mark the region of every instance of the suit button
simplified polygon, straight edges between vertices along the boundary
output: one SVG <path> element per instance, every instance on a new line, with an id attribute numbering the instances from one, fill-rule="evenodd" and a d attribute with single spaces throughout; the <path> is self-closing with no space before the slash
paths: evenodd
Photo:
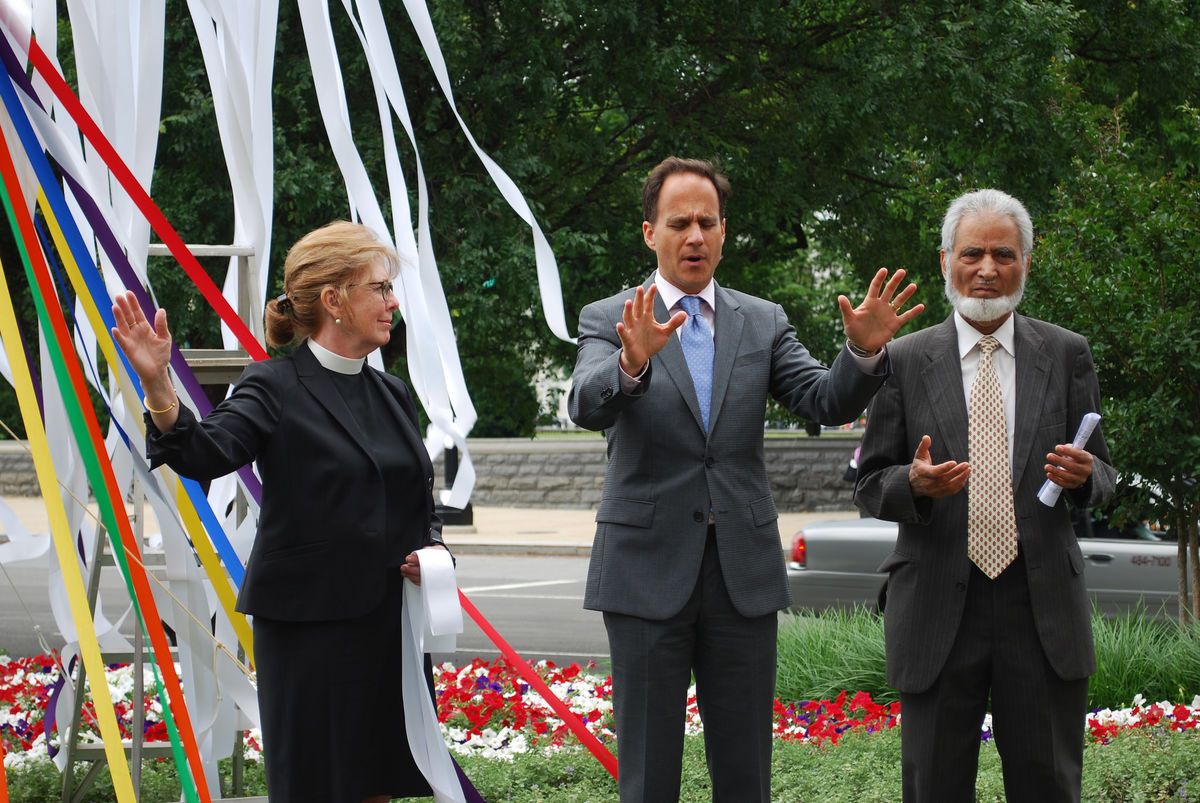
<path id="1" fill-rule="evenodd" d="M 961 582 L 957 582 L 955 586 L 956 590 L 960 592 L 964 592 L 967 587 L 965 583 Z"/>
<path id="2" fill-rule="evenodd" d="M 710 457 L 706 457 L 705 462 L 706 467 L 710 468 L 714 466 L 716 461 L 714 457 L 708 456 Z"/>
<path id="3" fill-rule="evenodd" d="M 705 519 L 704 513 L 701 511 L 695 511 L 693 514 L 693 520 L 699 523 L 704 521 Z"/>

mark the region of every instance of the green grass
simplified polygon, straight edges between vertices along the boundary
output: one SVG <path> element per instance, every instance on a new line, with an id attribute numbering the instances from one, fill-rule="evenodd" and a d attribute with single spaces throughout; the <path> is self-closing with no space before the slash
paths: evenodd
<path id="1" fill-rule="evenodd" d="M 1148 702 L 1190 702 L 1192 696 L 1200 692 L 1200 624 L 1182 627 L 1174 622 L 1150 619 L 1136 611 L 1113 619 L 1093 617 L 1093 631 L 1096 647 L 1098 668 L 1089 685 L 1089 699 L 1092 707 L 1113 707 L 1130 704 L 1135 694 L 1141 693 Z"/>
<path id="2" fill-rule="evenodd" d="M 848 611 L 833 609 L 816 616 L 795 613 L 784 617 L 780 624 L 777 693 L 780 700 L 795 701 L 833 698 L 840 690 L 865 691 L 879 704 L 896 701 L 899 695 L 886 683 L 883 618 L 866 608 Z M 1189 703 L 1200 690 L 1200 624 L 1182 627 L 1174 622 L 1148 618 L 1137 611 L 1115 618 L 1092 617 L 1098 668 L 1089 685 L 1089 708 L 1127 708 L 1139 693 L 1149 702 Z"/>
<path id="3" fill-rule="evenodd" d="M 787 615 L 781 619 L 778 641 L 776 697 L 780 700 L 794 702 L 835 698 L 843 690 L 867 692 L 876 703 L 885 704 L 898 700 L 898 694 L 886 684 L 883 618 L 862 608 L 848 611 L 833 608 L 818 616 Z"/>
<path id="4" fill-rule="evenodd" d="M 772 800 L 787 803 L 842 801 L 849 803 L 892 803 L 900 800 L 900 728 L 876 734 L 850 733 L 835 746 L 820 747 L 794 742 L 776 742 L 773 757 Z M 1097 803 L 1200 799 L 1200 734 L 1148 729 L 1124 732 L 1107 744 L 1085 746 L 1082 800 Z M 468 757 L 458 759 L 467 775 L 488 803 L 614 803 L 618 800 L 616 783 L 588 753 L 571 751 L 550 755 L 526 754 L 509 761 Z M 49 761 L 28 770 L 9 773 L 9 792 L 12 803 L 44 803 L 58 799 L 60 776 Z M 685 759 L 680 799 L 685 803 L 707 803 L 712 796 L 705 768 L 703 741 L 699 736 L 685 739 Z M 983 744 L 981 748 L 976 801 L 1005 801 L 999 755 L 992 744 Z M 141 803 L 163 803 L 180 799 L 170 762 L 148 762 Z M 105 772 L 86 799 L 99 803 L 115 800 Z M 247 795 L 264 795 L 262 779 L 256 765 L 249 765 Z"/>
<path id="5" fill-rule="evenodd" d="M 867 691 L 877 703 L 896 699 L 884 680 L 883 619 L 867 610 L 787 617 L 780 627 L 778 697 L 783 700 L 832 699 L 842 690 Z M 1186 628 L 1133 615 L 1094 622 L 1099 669 L 1091 684 L 1092 707 L 1126 708 L 1139 692 L 1149 701 L 1189 702 L 1200 689 L 1200 625 Z M 877 734 L 849 733 L 836 745 L 819 746 L 776 740 L 773 759 L 772 799 L 784 803 L 812 801 L 900 801 L 900 727 Z M 1084 758 L 1083 800 L 1104 803 L 1164 800 L 1200 800 L 1200 732 L 1174 733 L 1160 727 L 1120 732 L 1109 744 L 1086 744 Z M 525 754 L 508 761 L 471 757 L 457 759 L 488 803 L 599 803 L 617 800 L 616 784 L 596 760 L 583 751 L 565 751 L 554 754 Z M 42 803 L 59 799 L 62 778 L 49 761 L 7 773 L 11 803 Z M 681 800 L 685 803 L 711 800 L 701 736 L 686 738 Z M 162 803 L 179 800 L 180 791 L 171 762 L 145 762 L 141 803 Z M 992 743 L 981 746 L 977 801 L 1004 801 L 1003 784 L 998 754 Z M 244 795 L 266 794 L 259 764 L 246 765 Z M 86 798 L 97 803 L 115 800 L 106 770 Z M 223 793 L 229 797 L 229 761 L 222 762 Z"/>

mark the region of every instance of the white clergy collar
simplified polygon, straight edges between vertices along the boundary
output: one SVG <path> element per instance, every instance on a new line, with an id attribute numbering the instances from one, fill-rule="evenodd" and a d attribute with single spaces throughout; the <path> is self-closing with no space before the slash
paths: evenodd
<path id="1" fill-rule="evenodd" d="M 365 358 L 350 358 L 339 355 L 325 348 L 309 337 L 307 344 L 310 350 L 323 367 L 334 372 L 347 375 L 352 375 L 360 373 L 365 362 Z"/>

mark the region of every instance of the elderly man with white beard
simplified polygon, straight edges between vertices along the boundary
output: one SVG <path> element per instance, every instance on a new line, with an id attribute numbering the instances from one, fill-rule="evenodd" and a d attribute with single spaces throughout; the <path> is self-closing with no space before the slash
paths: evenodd
<path id="1" fill-rule="evenodd" d="M 1100 393 L 1090 350 L 1082 335 L 1016 313 L 1031 263 L 1033 225 L 1022 202 L 998 190 L 984 189 L 962 195 L 949 206 L 942 228 L 941 266 L 953 314 L 943 322 L 888 344 L 893 372 L 869 408 L 856 485 L 856 504 L 869 515 L 900 523 L 895 550 L 878 570 L 889 574 L 885 617 L 887 680 L 901 696 L 903 797 L 905 801 L 974 801 L 981 724 L 990 710 L 1008 801 L 1079 801 L 1088 681 L 1095 662 L 1082 555 L 1074 537 L 1068 507 L 1102 506 L 1113 494 L 1115 473 L 1099 428 L 1081 450 L 1070 445 L 1083 416 L 1099 410 Z M 1052 507 L 1039 502 L 1036 494 L 1046 478 L 1065 490 Z"/>

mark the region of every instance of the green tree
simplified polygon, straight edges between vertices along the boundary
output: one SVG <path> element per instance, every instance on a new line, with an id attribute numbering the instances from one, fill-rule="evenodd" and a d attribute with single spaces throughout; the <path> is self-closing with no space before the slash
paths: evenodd
<path id="1" fill-rule="evenodd" d="M 1042 222 L 1044 232 L 1035 253 L 1028 300 L 1034 313 L 1088 336 L 1100 378 L 1105 409 L 1103 426 L 1128 496 L 1127 509 L 1139 504 L 1169 523 L 1177 535 L 1181 619 L 1200 618 L 1200 558 L 1197 541 L 1197 521 L 1200 515 L 1200 360 L 1195 348 L 1200 289 L 1195 280 L 1194 259 L 1200 247 L 1197 211 L 1200 207 L 1200 188 L 1194 164 L 1156 174 L 1148 165 L 1180 166 L 1176 161 L 1158 159 L 1159 152 L 1143 140 L 1131 140 L 1122 133 L 1122 116 L 1116 114 L 1093 130 L 1088 153 L 1073 161 L 1073 174 L 1054 196 L 1055 211 Z M 1200 145 L 1200 113 L 1187 108 L 1174 110 L 1174 127 Z"/>
<path id="2" fill-rule="evenodd" d="M 1087 151 L 1088 108 L 1121 106 L 1123 127 L 1157 170 L 1183 175 L 1197 163 L 1197 145 L 1174 109 L 1200 94 L 1200 16 L 1196 0 L 1077 0 L 1073 3 L 1006 0 L 984 6 L 941 0 L 823 0 L 668 3 L 661 0 L 614 3 L 555 0 L 518 4 L 497 0 L 443 0 L 430 8 L 461 114 L 478 141 L 523 191 L 558 257 L 569 324 L 584 304 L 642 280 L 654 264 L 641 240 L 640 185 L 649 168 L 669 153 L 715 158 L 734 181 L 721 283 L 783 303 L 802 340 L 820 359 L 831 360 L 841 342 L 835 294 L 860 295 L 877 267 L 906 268 L 922 287 L 923 325 L 945 314 L 936 257 L 940 216 L 950 198 L 969 187 L 997 185 L 1025 200 L 1037 221 L 1053 211 L 1055 187 L 1071 179 L 1073 158 Z M 531 433 L 544 399 L 513 416 L 511 378 L 570 368 L 575 349 L 553 338 L 541 318 L 530 232 L 501 198 L 461 132 L 405 14 L 392 14 L 388 24 L 429 183 L 432 237 L 482 432 Z M 187 242 L 229 242 L 232 211 L 203 64 L 185 3 L 169 2 L 162 132 L 153 194 Z M 274 288 L 286 248 L 307 230 L 346 213 L 344 190 L 321 125 L 296 6 L 280 5 L 275 71 L 276 213 L 270 268 Z M 374 95 L 355 35 L 337 8 L 332 13 L 356 142 L 376 187 L 384 186 Z M 182 341 L 215 344 L 216 317 L 193 305 L 187 281 L 166 260 L 152 276 Z M 417 176 L 407 142 L 399 143 L 411 188 Z M 389 348 L 388 361 L 403 375 L 403 350 Z"/>

